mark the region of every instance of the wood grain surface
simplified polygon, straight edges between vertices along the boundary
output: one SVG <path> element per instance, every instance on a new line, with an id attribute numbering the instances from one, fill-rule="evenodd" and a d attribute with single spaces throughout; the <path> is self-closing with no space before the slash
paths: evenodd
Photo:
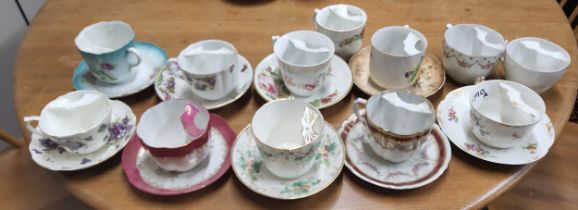
<path id="1" fill-rule="evenodd" d="M 83 27 L 98 21 L 109 20 L 124 20 L 131 24 L 137 35 L 137 39 L 154 43 L 165 49 L 171 57 L 191 43 L 205 39 L 222 39 L 231 42 L 254 66 L 272 51 L 270 36 L 302 29 L 313 29 L 312 17 L 314 8 L 320 8 L 340 1 L 293 0 L 257 1 L 227 0 L 188 1 L 182 0 L 159 1 L 143 0 L 101 0 L 97 1 L 51 0 L 40 11 L 29 28 L 18 55 L 14 76 L 15 105 L 19 117 L 38 114 L 46 103 L 60 95 L 73 90 L 71 80 L 74 68 L 82 60 L 72 40 Z M 266 198 L 252 192 L 237 180 L 231 170 L 216 183 L 200 191 L 177 197 L 161 197 L 149 195 L 132 188 L 125 178 L 120 165 L 120 153 L 102 165 L 87 170 L 59 174 L 65 186 L 80 199 L 97 208 L 178 208 L 223 209 L 380 209 L 388 208 L 429 209 L 481 208 L 497 198 L 519 181 L 534 166 L 502 166 L 478 160 L 453 147 L 453 156 L 448 170 L 438 181 L 419 189 L 402 191 L 383 190 L 366 183 L 355 177 L 346 169 L 332 185 L 317 195 L 294 201 L 283 201 Z M 363 44 L 368 45 L 372 33 L 383 26 L 407 24 L 425 34 L 429 41 L 429 51 L 440 58 L 443 33 L 447 23 L 476 23 L 486 25 L 500 32 L 508 40 L 527 36 L 544 37 L 564 47 L 576 61 L 578 51 L 572 30 L 556 1 L 548 0 L 517 1 L 513 0 L 449 0 L 445 1 L 389 0 L 372 1 L 352 0 L 347 2 L 365 9 L 369 17 Z M 578 83 L 578 73 L 574 61 L 564 77 L 550 90 L 542 95 L 558 135 L 567 122 L 575 100 Z M 254 112 L 264 101 L 252 90 L 235 103 L 214 111 L 225 118 L 237 133 L 248 124 Z M 357 97 L 367 97 L 354 87 L 352 92 L 341 102 L 322 111 L 326 120 L 337 128 L 351 113 L 351 101 Z M 140 116 L 146 109 L 159 102 L 152 87 L 138 94 L 121 99 L 132 107 L 136 115 Z M 444 88 L 429 99 L 435 104 L 458 85 L 448 79 Z M 23 129 L 26 137 L 30 134 Z"/>

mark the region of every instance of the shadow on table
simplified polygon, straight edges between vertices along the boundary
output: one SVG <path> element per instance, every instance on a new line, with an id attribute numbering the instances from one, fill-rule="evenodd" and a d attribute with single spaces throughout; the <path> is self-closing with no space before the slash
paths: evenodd
<path id="1" fill-rule="evenodd" d="M 239 6 L 247 6 L 258 5 L 270 3 L 274 1 L 275 0 L 222 0 L 228 3 L 230 3 Z"/>

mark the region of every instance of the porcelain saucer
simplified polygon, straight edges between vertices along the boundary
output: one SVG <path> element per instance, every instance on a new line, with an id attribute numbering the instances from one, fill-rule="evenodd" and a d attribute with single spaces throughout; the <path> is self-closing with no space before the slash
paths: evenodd
<path id="1" fill-rule="evenodd" d="M 159 167 L 150 157 L 149 153 L 143 148 L 137 135 L 134 136 L 123 152 L 122 157 L 122 166 L 125 174 L 129 182 L 138 189 L 145 192 L 157 195 L 176 195 L 183 194 L 199 190 L 213 183 L 223 175 L 231 167 L 230 156 L 231 147 L 236 136 L 225 120 L 217 115 L 211 114 L 210 124 L 212 128 L 209 141 L 211 150 L 208 157 L 192 169 L 185 172 L 177 172 L 167 171 Z"/>
<path id="2" fill-rule="evenodd" d="M 178 70 L 168 70 L 172 67 L 167 65 L 159 72 L 154 85 L 158 97 L 163 100 L 178 99 L 192 99 L 202 104 L 208 110 L 216 109 L 227 105 L 239 99 L 250 88 L 253 77 L 253 71 L 251 65 L 247 59 L 240 55 L 239 54 L 237 67 L 240 68 L 241 73 L 237 81 L 237 87 L 229 94 L 223 98 L 215 101 L 207 100 L 195 95 L 192 91 L 189 83 L 173 73 Z"/>
<path id="3" fill-rule="evenodd" d="M 443 86 L 446 80 L 445 71 L 441 63 L 431 52 L 427 52 L 421 65 L 419 74 L 416 83 L 407 89 L 410 92 L 421 96 L 428 97 L 439 91 Z M 378 86 L 370 77 L 370 59 L 371 47 L 369 46 L 362 49 L 352 56 L 349 61 L 349 65 L 353 73 L 353 82 L 358 88 L 368 95 L 374 95 L 387 89 Z"/>
<path id="4" fill-rule="evenodd" d="M 95 166 L 107 160 L 123 149 L 135 132 L 136 128 L 136 117 L 129 106 L 120 101 L 112 100 L 112 111 L 111 122 L 109 128 L 108 142 L 100 149 L 92 153 L 83 155 L 66 151 L 66 150 L 58 145 L 55 141 L 33 134 L 29 148 L 32 159 L 40 166 L 53 171 L 72 171 L 84 169 Z"/>
<path id="5" fill-rule="evenodd" d="M 354 175 L 367 182 L 383 188 L 399 190 L 412 189 L 424 186 L 431 183 L 439 178 L 448 167 L 451 156 L 451 147 L 447 138 L 435 123 L 429 138 L 422 144 L 420 151 L 416 155 L 405 161 L 400 163 L 395 163 L 387 161 L 376 155 L 365 141 L 367 131 L 365 126 L 362 122 L 358 121 L 355 115 L 351 115 L 343 124 L 339 131 L 341 137 L 345 143 L 347 156 L 345 164 Z M 361 112 L 365 115 L 365 109 Z"/>
<path id="6" fill-rule="evenodd" d="M 105 83 L 99 80 L 90 73 L 87 64 L 83 61 L 76 67 L 73 78 L 73 84 L 75 89 L 80 90 L 95 90 L 101 92 L 110 98 L 116 98 L 131 95 L 140 92 L 152 84 L 158 71 L 165 66 L 165 64 L 168 59 L 166 52 L 161 48 L 151 43 L 145 42 L 139 42 L 135 42 L 135 47 L 142 56 L 142 61 L 134 70 L 136 75 L 132 78 L 128 79 L 118 84 L 111 84 Z"/>
<path id="7" fill-rule="evenodd" d="M 311 170 L 299 178 L 289 179 L 280 178 L 274 175 L 263 165 L 262 158 L 256 146 L 255 141 L 250 135 L 250 125 L 245 128 L 238 136 L 232 151 L 232 166 L 235 173 L 238 178 L 243 184 L 256 193 L 272 198 L 289 200 L 303 198 L 317 193 L 329 186 L 339 175 L 343 167 L 345 154 L 344 147 L 335 130 L 326 122 L 323 130 L 322 143 L 315 158 L 316 163 Z"/>
<path id="8" fill-rule="evenodd" d="M 439 103 L 437 110 L 437 121 L 441 128 L 448 137 L 452 143 L 465 152 L 477 158 L 495 163 L 509 165 L 521 165 L 531 163 L 540 159 L 546 155 L 554 141 L 555 137 L 555 132 L 548 116 L 544 114 L 544 118 L 536 124 L 535 128 L 519 144 L 513 147 L 505 149 L 496 148 L 486 145 L 478 140 L 471 131 L 472 129 L 469 112 L 470 106 L 468 96 L 468 91 L 471 86 L 467 86 L 455 90 L 447 94 L 444 100 Z"/>
<path id="9" fill-rule="evenodd" d="M 325 108 L 335 104 L 342 100 L 349 92 L 352 86 L 352 77 L 350 69 L 346 62 L 338 56 L 333 56 L 329 74 L 326 78 L 322 88 L 317 92 L 311 96 L 307 97 L 293 96 L 285 86 L 281 76 L 281 72 L 278 67 L 278 62 L 274 54 L 270 54 L 260 62 L 256 68 L 255 73 L 254 85 L 259 95 L 267 101 L 271 101 L 283 98 L 291 98 L 304 99 L 314 106 L 319 109 Z"/>

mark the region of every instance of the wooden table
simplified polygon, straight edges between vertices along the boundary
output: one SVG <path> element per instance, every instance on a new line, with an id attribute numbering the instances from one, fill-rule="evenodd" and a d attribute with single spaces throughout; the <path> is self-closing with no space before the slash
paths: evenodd
<path id="1" fill-rule="evenodd" d="M 71 78 L 75 67 L 81 59 L 72 40 L 83 27 L 98 21 L 119 19 L 129 22 L 137 33 L 137 39 L 153 42 L 164 48 L 172 56 L 191 43 L 205 39 L 222 39 L 231 42 L 255 66 L 263 58 L 272 52 L 270 36 L 300 29 L 313 29 L 312 20 L 313 10 L 339 1 L 265 0 L 246 1 L 236 0 L 177 1 L 145 1 L 141 0 L 123 1 L 103 0 L 93 1 L 61 0 L 47 2 L 32 23 L 20 49 L 14 75 L 14 93 L 18 116 L 37 114 L 46 103 L 59 95 L 72 90 Z M 263 197 L 254 193 L 240 183 L 231 170 L 216 183 L 200 191 L 186 195 L 173 197 L 161 197 L 149 195 L 132 188 L 125 178 L 120 165 L 120 154 L 102 165 L 78 172 L 60 173 L 64 185 L 76 196 L 90 205 L 101 208 L 170 208 L 229 209 L 326 209 L 331 208 L 352 209 L 403 208 L 436 209 L 477 208 L 485 206 L 516 184 L 534 166 L 502 166 L 475 159 L 454 147 L 452 159 L 449 168 L 441 178 L 432 184 L 419 189 L 403 191 L 383 190 L 366 183 L 355 177 L 346 169 L 332 185 L 317 195 L 294 201 L 282 201 Z M 553 0 L 512 1 L 498 0 L 480 1 L 476 0 L 434 1 L 407 0 L 353 1 L 349 2 L 365 9 L 369 17 L 364 41 L 367 46 L 371 34 L 383 26 L 408 24 L 425 34 L 429 41 L 429 50 L 440 58 L 442 38 L 446 23 L 477 23 L 486 25 L 499 31 L 509 40 L 525 36 L 545 37 L 564 47 L 576 61 L 578 52 L 572 31 L 560 8 Z M 553 89 L 543 94 L 548 108 L 548 113 L 559 136 L 568 119 L 576 96 L 578 84 L 576 62 L 573 62 L 563 79 L 556 84 Z M 213 111 L 228 120 L 233 129 L 238 132 L 248 124 L 254 111 L 264 102 L 253 90 L 232 105 Z M 343 101 L 322 111 L 326 119 L 337 128 L 351 112 L 350 105 L 355 97 L 367 97 L 355 88 Z M 143 92 L 122 100 L 130 105 L 139 117 L 147 108 L 159 102 L 152 87 Z M 446 93 L 458 86 L 449 80 L 441 92 L 430 98 L 436 105 Z M 24 131 L 26 137 L 30 132 Z"/>

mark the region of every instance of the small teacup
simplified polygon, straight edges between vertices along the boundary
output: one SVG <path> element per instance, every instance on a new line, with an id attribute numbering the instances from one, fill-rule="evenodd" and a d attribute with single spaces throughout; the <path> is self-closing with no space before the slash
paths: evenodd
<path id="1" fill-rule="evenodd" d="M 370 59 L 370 76 L 373 81 L 380 86 L 386 89 L 392 90 L 399 89 L 404 89 L 413 85 L 417 79 L 417 76 L 428 45 L 428 41 L 424 35 L 418 31 L 405 26 L 388 26 L 380 29 L 374 33 L 371 39 L 371 43 L 372 47 Z"/>
<path id="2" fill-rule="evenodd" d="M 364 10 L 356 6 L 345 4 L 334 4 L 321 9 L 315 9 L 315 13 L 314 17 L 315 21 L 315 26 L 317 31 L 326 35 L 332 40 L 335 46 L 335 53 L 344 59 L 348 59 L 362 47 L 362 41 L 367 20 L 367 16 Z"/>
<path id="3" fill-rule="evenodd" d="M 189 83 L 193 93 L 203 99 L 213 101 L 221 99 L 233 91 L 236 85 L 240 71 L 237 65 L 238 59 L 238 53 L 235 47 L 230 43 L 220 40 L 204 40 L 190 45 L 181 51 L 177 59 L 171 58 L 166 64 L 170 66 L 169 70 L 176 70 L 175 74 Z"/>
<path id="4" fill-rule="evenodd" d="M 282 74 L 282 78 L 286 87 L 294 94 L 300 96 L 309 96 L 313 94 L 317 91 L 322 88 L 325 78 L 329 72 L 332 57 L 334 56 L 335 46 L 330 38 L 325 35 L 318 32 L 310 31 L 294 31 L 281 36 L 273 36 L 273 50 L 276 57 Z"/>
<path id="5" fill-rule="evenodd" d="M 259 108 L 253 117 L 251 123 L 251 132 L 256 143 L 258 150 L 263 158 L 264 166 L 273 174 L 282 178 L 295 178 L 303 175 L 313 167 L 315 156 L 321 143 L 321 135 L 323 131 L 324 121 L 322 114 L 314 107 L 305 101 L 299 100 L 277 100 L 268 103 Z"/>
<path id="6" fill-rule="evenodd" d="M 443 65 L 448 75 L 457 82 L 465 84 L 473 84 L 476 78 L 488 76 L 493 71 L 500 60 L 505 50 L 506 42 L 501 34 L 490 28 L 482 25 L 474 24 L 460 24 L 454 26 L 448 23 L 447 28 L 444 34 L 443 47 L 443 54 L 442 59 Z"/>
<path id="7" fill-rule="evenodd" d="M 481 82 L 472 87 L 469 93 L 470 107 L 470 114 L 473 134 L 482 142 L 490 146 L 500 148 L 508 148 L 516 145 L 527 135 L 542 118 L 545 113 L 545 103 L 537 93 L 525 86 L 515 82 L 504 80 L 490 80 Z"/>
<path id="8" fill-rule="evenodd" d="M 365 140 L 375 154 L 386 160 L 393 162 L 402 162 L 412 157 L 421 147 L 422 142 L 428 137 L 435 121 L 435 117 L 433 105 L 426 98 L 401 90 L 388 90 L 373 96 L 367 100 L 359 98 L 353 102 L 353 111 L 357 118 L 364 123 L 368 131 Z M 361 106 L 365 106 L 365 114 L 361 114 Z"/>
<path id="9" fill-rule="evenodd" d="M 160 167 L 168 171 L 186 171 L 195 167 L 208 156 L 210 149 L 209 135 L 210 131 L 210 116 L 208 111 L 198 103 L 190 100 L 178 100 L 167 100 L 156 105 L 144 112 L 137 127 L 137 134 L 141 141 L 143 146 L 148 152 L 152 160 Z"/>
<path id="10" fill-rule="evenodd" d="M 86 27 L 76 36 L 75 43 L 81 54 L 84 60 L 87 64 L 91 73 L 98 79 L 107 83 L 119 83 L 134 77 L 135 68 L 141 61 L 141 56 L 134 46 L 135 34 L 129 24 L 121 21 L 113 21 L 109 22 L 99 22 Z"/>
<path id="11" fill-rule="evenodd" d="M 103 147 L 108 140 L 109 132 L 108 128 L 111 118 L 112 106 L 109 99 L 100 92 L 89 90 L 77 90 L 58 97 L 47 104 L 42 110 L 40 116 L 29 116 L 24 118 L 27 129 L 31 132 L 44 138 L 48 138 L 56 143 L 67 151 L 82 154 L 89 154 Z M 38 125 L 35 129 L 31 124 L 32 121 L 38 121 Z"/>
<path id="12" fill-rule="evenodd" d="M 543 93 L 552 87 L 564 74 L 568 68 L 571 60 L 570 56 L 566 50 L 558 45 L 545 39 L 530 37 L 525 37 L 514 40 L 508 44 L 504 61 L 505 65 L 505 78 L 522 84 L 530 88 L 538 93 Z"/>

